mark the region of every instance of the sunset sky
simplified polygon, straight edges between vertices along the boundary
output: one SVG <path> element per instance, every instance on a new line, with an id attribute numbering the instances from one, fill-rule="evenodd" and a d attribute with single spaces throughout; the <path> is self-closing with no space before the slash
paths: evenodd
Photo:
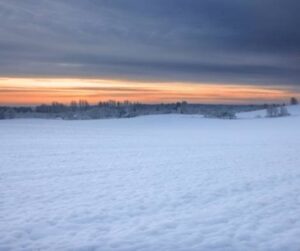
<path id="1" fill-rule="evenodd" d="M 126 100 L 150 103 L 171 102 L 184 100 L 197 103 L 246 103 L 287 102 L 291 96 L 300 97 L 300 21 L 299 13 L 300 1 L 294 0 L 158 0 L 0 0 L 0 105 L 31 105 L 56 101 L 67 103 L 72 100 L 85 99 L 92 103 L 113 99 L 121 101 Z"/>

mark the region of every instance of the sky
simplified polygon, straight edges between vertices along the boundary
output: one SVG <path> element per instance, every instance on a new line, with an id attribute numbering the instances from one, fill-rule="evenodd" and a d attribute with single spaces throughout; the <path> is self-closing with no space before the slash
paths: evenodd
<path id="1" fill-rule="evenodd" d="M 68 102 L 84 98 L 91 102 L 105 101 L 110 99 L 135 101 L 151 103 L 186 100 L 190 102 L 205 103 L 243 103 L 282 102 L 288 100 L 290 96 L 299 97 L 300 89 L 300 0 L 294 0 L 121 0 L 0 0 L 0 104 L 31 104 L 48 103 L 52 101 Z"/>

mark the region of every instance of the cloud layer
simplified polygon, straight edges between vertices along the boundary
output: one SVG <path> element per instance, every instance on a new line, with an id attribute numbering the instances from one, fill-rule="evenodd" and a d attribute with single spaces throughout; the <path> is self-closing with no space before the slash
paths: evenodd
<path id="1" fill-rule="evenodd" d="M 296 0 L 201 0 L 197 1 L 191 0 L 78 0 L 0 0 L 0 76 L 27 76 L 51 76 L 92 77 L 162 81 L 182 81 L 259 84 L 300 85 L 300 18 L 298 12 L 300 8 L 300 1 Z"/>
<path id="2" fill-rule="evenodd" d="M 95 104 L 101 101 L 115 100 L 120 101 L 128 100 L 134 102 L 153 103 L 185 101 L 196 103 L 266 103 L 283 102 L 289 100 L 290 96 L 294 96 L 294 90 L 285 88 L 279 86 L 275 87 L 267 87 L 248 85 L 210 84 L 200 83 L 202 84 L 186 83 L 158 83 L 132 82 L 116 80 L 83 79 L 51 78 L 37 78 L 33 79 L 27 78 L 0 78 L 0 105 L 29 105 L 45 103 L 50 103 L 54 101 L 69 103 L 73 100 L 85 99 Z"/>

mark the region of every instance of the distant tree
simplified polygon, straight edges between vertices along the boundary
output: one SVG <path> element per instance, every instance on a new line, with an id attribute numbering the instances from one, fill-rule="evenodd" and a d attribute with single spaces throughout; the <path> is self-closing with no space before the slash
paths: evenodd
<path id="1" fill-rule="evenodd" d="M 235 113 L 232 111 L 228 111 L 230 110 L 225 111 L 211 110 L 213 111 L 209 111 L 205 112 L 204 116 L 208 118 L 212 118 L 229 119 L 235 119 L 237 118 Z"/>
<path id="2" fill-rule="evenodd" d="M 105 106 L 105 102 L 100 101 L 99 103 L 98 101 L 98 107 L 100 107 Z"/>
<path id="3" fill-rule="evenodd" d="M 18 113 L 26 113 L 33 112 L 33 109 L 30 107 L 14 107 L 15 112 Z"/>
<path id="4" fill-rule="evenodd" d="M 181 103 L 179 102 L 178 101 L 175 105 L 175 109 L 177 113 L 181 113 Z"/>
<path id="5" fill-rule="evenodd" d="M 77 111 L 78 107 L 78 106 L 76 101 L 71 101 L 70 106 L 71 111 L 73 111 L 73 112 Z"/>
<path id="6" fill-rule="evenodd" d="M 277 106 L 273 104 L 274 105 L 268 105 L 267 110 L 266 108 L 267 114 L 266 116 L 269 117 L 278 117 L 280 113 L 280 112 Z"/>
<path id="7" fill-rule="evenodd" d="M 290 104 L 293 105 L 297 105 L 298 104 L 298 100 L 294 97 L 293 96 L 290 100 Z"/>
<path id="8" fill-rule="evenodd" d="M 181 104 L 181 113 L 187 113 L 188 109 L 188 103 L 186 101 L 182 101 Z"/>
<path id="9" fill-rule="evenodd" d="M 65 105 L 61 103 L 57 102 L 53 102 L 51 106 L 51 112 L 56 113 L 64 112 L 66 109 Z"/>
<path id="10" fill-rule="evenodd" d="M 79 100 L 78 105 L 78 106 L 81 112 L 82 111 L 86 111 L 89 107 L 89 103 L 85 100 Z"/>
<path id="11" fill-rule="evenodd" d="M 36 112 L 41 113 L 50 113 L 51 111 L 50 106 L 45 104 L 43 104 L 38 106 L 35 108 L 35 110 Z"/>
<path id="12" fill-rule="evenodd" d="M 116 101 L 112 100 L 108 100 L 107 104 L 109 107 L 113 107 L 117 106 L 117 105 Z"/>
<path id="13" fill-rule="evenodd" d="M 14 109 L 13 108 L 9 108 L 5 111 L 4 116 L 5 119 L 10 119 L 15 118 L 15 114 L 16 114 Z"/>
<path id="14" fill-rule="evenodd" d="M 177 113 L 181 113 L 182 114 L 187 113 L 187 109 L 188 103 L 185 101 L 181 101 L 183 102 L 177 102 L 175 105 L 175 109 Z"/>
<path id="15" fill-rule="evenodd" d="M 279 111 L 279 116 L 289 116 L 290 115 L 288 111 L 286 106 L 284 105 L 286 104 L 284 104 L 280 106 Z"/>
<path id="16" fill-rule="evenodd" d="M 227 111 L 222 113 L 221 113 L 219 117 L 219 118 L 228 119 L 235 119 L 237 118 L 235 113 L 232 111 Z"/>
<path id="17" fill-rule="evenodd" d="M 267 109 L 266 110 L 266 114 L 267 112 L 266 116 L 269 117 L 274 117 L 274 105 L 268 105 Z"/>

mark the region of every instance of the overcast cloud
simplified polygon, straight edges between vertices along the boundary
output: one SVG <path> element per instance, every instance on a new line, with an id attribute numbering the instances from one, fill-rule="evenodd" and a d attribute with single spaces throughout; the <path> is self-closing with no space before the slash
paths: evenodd
<path id="1" fill-rule="evenodd" d="M 294 0 L 136 0 L 0 0 L 0 76 L 23 76 L 29 75 L 118 78 L 163 81 L 179 81 L 245 83 L 259 84 L 300 85 L 300 0 Z"/>

